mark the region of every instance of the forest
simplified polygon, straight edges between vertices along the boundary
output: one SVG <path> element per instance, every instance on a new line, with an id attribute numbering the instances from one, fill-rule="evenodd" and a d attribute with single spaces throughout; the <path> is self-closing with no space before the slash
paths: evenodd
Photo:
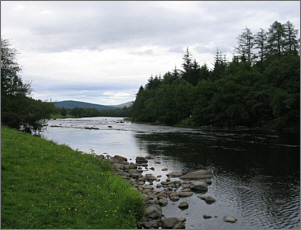
<path id="1" fill-rule="evenodd" d="M 281 23 L 276 21 L 266 30 L 262 29 L 254 34 L 247 26 L 237 38 L 238 42 L 235 48 L 235 55 L 231 61 L 227 61 L 227 57 L 217 50 L 212 69 L 205 64 L 201 66 L 193 57 L 188 47 L 183 58 L 182 70 L 175 68 L 161 76 L 151 76 L 145 86 L 141 86 L 136 95 L 136 99 L 131 109 L 131 114 L 133 121 L 146 122 L 153 122 L 170 125 L 182 125 L 205 126 L 221 128 L 233 128 L 241 126 L 253 128 L 282 129 L 299 129 L 300 123 L 300 38 L 298 38 L 298 31 L 291 22 Z"/>

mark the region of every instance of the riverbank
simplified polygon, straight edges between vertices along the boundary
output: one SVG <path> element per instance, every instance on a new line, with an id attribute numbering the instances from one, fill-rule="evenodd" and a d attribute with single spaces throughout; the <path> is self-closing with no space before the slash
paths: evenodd
<path id="1" fill-rule="evenodd" d="M 137 191 L 133 189 L 131 185 L 115 173 L 109 162 L 105 162 L 92 155 L 73 150 L 67 146 L 61 145 L 24 133 L 1 126 L 1 170 L 2 174 L 1 181 L 1 228 L 48 229 L 52 228 L 59 229 L 77 228 L 106 229 L 136 228 L 138 220 L 142 218 L 144 211 L 144 201 L 142 195 Z"/>

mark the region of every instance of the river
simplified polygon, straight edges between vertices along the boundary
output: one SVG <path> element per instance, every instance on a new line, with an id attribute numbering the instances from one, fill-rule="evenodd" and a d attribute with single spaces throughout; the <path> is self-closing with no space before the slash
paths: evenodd
<path id="1" fill-rule="evenodd" d="M 136 156 L 155 155 L 155 160 L 149 160 L 149 168 L 154 167 L 155 171 L 144 172 L 162 176 L 161 181 L 166 179 L 166 173 L 172 172 L 189 172 L 201 169 L 210 170 L 213 174 L 212 182 L 206 194 L 215 198 L 216 202 L 209 204 L 197 197 L 200 194 L 195 194 L 191 197 L 183 198 L 176 202 L 169 201 L 168 205 L 163 208 L 163 214 L 167 217 L 186 217 L 186 229 L 292 229 L 300 229 L 300 134 L 291 132 L 261 131 L 239 131 L 205 130 L 133 123 L 122 118 L 97 117 L 95 118 L 61 119 L 49 120 L 47 129 L 40 134 L 45 139 L 54 141 L 59 144 L 65 144 L 71 147 L 88 153 L 118 155 L 128 158 L 130 162 L 135 162 Z M 227 215 L 234 216 L 238 220 L 234 223 L 223 222 L 223 217 Z M 188 201 L 189 209 L 182 210 L 178 208 L 178 204 L 183 201 Z M 203 214 L 212 215 L 211 219 L 204 219 Z M 97 129 L 88 129 L 84 127 L 92 127 Z M 165 173 L 161 170 L 167 168 Z"/>

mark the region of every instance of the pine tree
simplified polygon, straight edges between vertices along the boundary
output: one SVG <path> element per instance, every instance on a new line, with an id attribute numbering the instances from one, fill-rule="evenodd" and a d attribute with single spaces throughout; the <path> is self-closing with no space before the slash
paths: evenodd
<path id="1" fill-rule="evenodd" d="M 238 37 L 238 46 L 234 48 L 240 56 L 241 60 L 241 61 L 245 61 L 252 62 L 252 61 L 254 58 L 253 48 L 254 46 L 254 37 L 250 29 L 246 27 L 245 31 L 241 34 Z"/>
<path id="2" fill-rule="evenodd" d="M 261 31 L 257 33 L 254 40 L 255 44 L 255 48 L 258 49 L 258 53 L 259 61 L 262 62 L 263 62 L 266 56 L 266 50 L 267 42 L 266 44 L 267 39 L 267 35 L 265 31 L 262 29 L 259 30 Z"/>

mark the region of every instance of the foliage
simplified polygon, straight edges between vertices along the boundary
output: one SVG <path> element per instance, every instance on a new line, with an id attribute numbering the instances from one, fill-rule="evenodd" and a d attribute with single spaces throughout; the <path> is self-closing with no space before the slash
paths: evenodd
<path id="1" fill-rule="evenodd" d="M 54 112 L 54 105 L 51 103 L 42 102 L 41 100 L 35 100 L 27 96 L 31 93 L 30 84 L 23 83 L 23 82 L 19 75 L 21 68 L 15 60 L 17 53 L 15 49 L 11 48 L 7 40 L 1 39 L 1 122 L 6 125 L 10 127 L 19 129 L 30 132 L 33 131 L 40 131 L 45 124 L 45 120 L 50 118 L 50 114 Z"/>
<path id="2" fill-rule="evenodd" d="M 132 188 L 130 184 L 115 174 L 110 164 L 99 159 L 91 154 L 85 154 L 75 151 L 64 145 L 58 145 L 52 142 L 2 126 L 1 133 L 1 228 L 6 229 L 78 229 L 123 229 L 135 228 L 144 211 L 144 200 L 140 193 Z"/>
<path id="3" fill-rule="evenodd" d="M 233 58 L 232 62 L 227 62 L 225 55 L 217 50 L 213 69 L 209 70 L 206 65 L 200 66 L 193 58 L 188 48 L 183 58 L 182 71 L 175 68 L 173 72 L 168 72 L 161 77 L 151 77 L 145 87 L 141 86 L 131 110 L 131 114 L 134 121 L 153 122 L 158 122 L 172 125 L 176 124 L 224 127 L 246 126 L 251 127 L 259 127 L 276 129 L 291 128 L 298 129 L 300 124 L 300 65 L 299 42 L 297 38 L 297 31 L 290 22 L 283 24 L 276 21 L 272 24 L 267 32 L 262 29 L 254 35 L 248 27 L 238 38 L 238 45 L 236 49 L 238 55 Z"/>

